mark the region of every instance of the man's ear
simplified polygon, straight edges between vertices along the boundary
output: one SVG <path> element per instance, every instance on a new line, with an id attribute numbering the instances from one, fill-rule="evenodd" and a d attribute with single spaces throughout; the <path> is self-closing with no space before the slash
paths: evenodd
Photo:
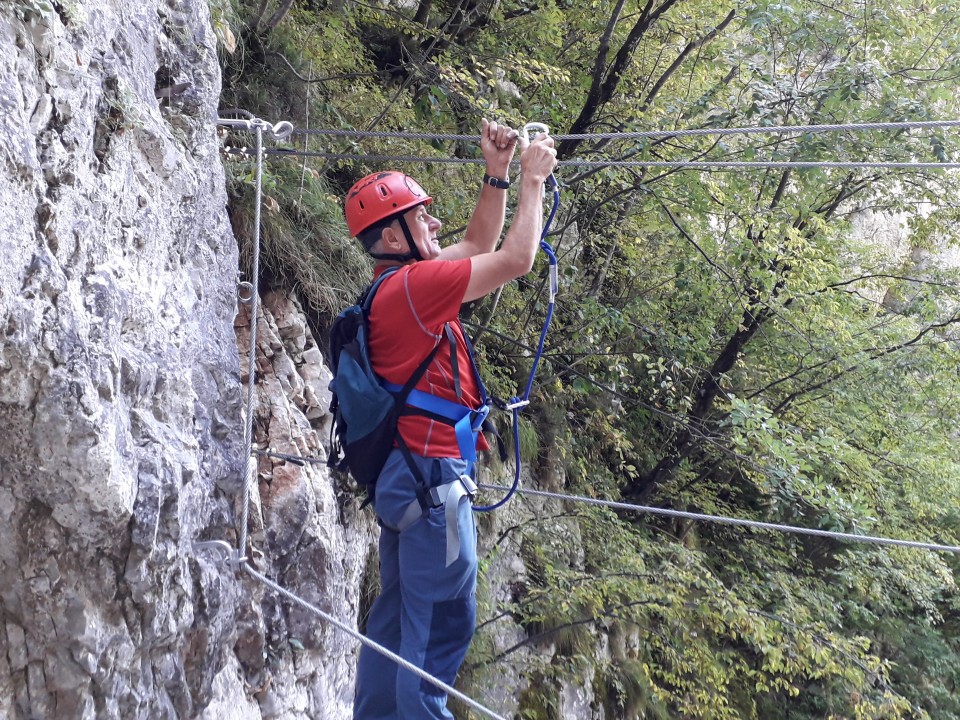
<path id="1" fill-rule="evenodd" d="M 405 240 L 399 232 L 390 224 L 382 230 L 380 242 L 384 250 L 396 251 L 402 249 L 402 245 L 405 244 Z"/>

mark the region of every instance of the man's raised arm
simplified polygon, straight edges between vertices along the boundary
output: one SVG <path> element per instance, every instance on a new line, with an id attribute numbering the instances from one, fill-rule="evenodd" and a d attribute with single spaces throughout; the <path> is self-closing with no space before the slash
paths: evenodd
<path id="1" fill-rule="evenodd" d="M 485 175 L 492 180 L 483 182 L 478 200 L 463 237 L 459 242 L 444 249 L 439 258 L 446 260 L 460 259 L 491 252 L 495 249 L 503 229 L 506 209 L 508 189 L 496 185 L 509 184 L 509 168 L 518 139 L 518 133 L 511 127 L 482 119 L 481 148 L 485 162 Z"/>
<path id="2" fill-rule="evenodd" d="M 531 270 L 539 243 L 543 219 L 543 184 L 552 172 L 556 164 L 556 153 L 553 139 L 544 133 L 528 144 L 521 139 L 521 164 L 520 187 L 517 209 L 510 227 L 499 249 L 472 257 L 471 276 L 463 300 L 467 302 L 477 299 L 491 292 L 505 283 L 527 273 Z"/>

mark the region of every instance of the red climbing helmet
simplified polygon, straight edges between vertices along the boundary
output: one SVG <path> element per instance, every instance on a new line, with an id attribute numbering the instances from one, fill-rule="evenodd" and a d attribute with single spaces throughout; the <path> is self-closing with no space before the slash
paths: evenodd
<path id="1" fill-rule="evenodd" d="M 380 221 L 419 205 L 432 203 L 432 199 L 415 180 L 399 171 L 383 171 L 368 175 L 355 183 L 347 194 L 345 202 L 345 213 L 349 234 L 353 237 Z"/>

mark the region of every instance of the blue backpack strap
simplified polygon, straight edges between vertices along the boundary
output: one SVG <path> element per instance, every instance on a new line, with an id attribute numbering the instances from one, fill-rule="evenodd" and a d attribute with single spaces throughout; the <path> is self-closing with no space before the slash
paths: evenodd
<path id="1" fill-rule="evenodd" d="M 438 343 L 414 371 L 406 383 L 402 386 L 391 386 L 396 389 L 387 388 L 382 378 L 378 378 L 383 386 L 393 394 L 397 408 L 401 413 L 406 403 L 406 397 L 419 381 L 435 357 L 440 348 Z M 417 496 L 424 513 L 429 506 L 425 501 L 426 483 L 412 457 L 409 449 L 398 430 L 395 440 L 417 484 Z M 376 292 L 386 279 L 400 270 L 400 265 L 386 269 L 371 285 L 358 301 L 364 314 L 364 319 L 368 318 Z"/>
<path id="2" fill-rule="evenodd" d="M 462 389 L 459 368 L 459 363 L 456 350 L 456 342 L 454 333 L 449 323 L 444 323 L 444 331 L 450 346 L 450 357 L 455 393 L 458 400 L 462 399 Z"/>

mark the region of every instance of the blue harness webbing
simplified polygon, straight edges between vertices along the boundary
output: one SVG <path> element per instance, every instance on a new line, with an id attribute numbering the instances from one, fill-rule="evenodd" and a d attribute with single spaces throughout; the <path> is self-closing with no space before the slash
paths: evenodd
<path id="1" fill-rule="evenodd" d="M 417 415 L 424 415 L 449 423 L 454 429 L 461 457 L 473 463 L 477 461 L 476 448 L 476 435 L 490 411 L 490 405 L 484 405 L 475 410 L 463 405 L 414 389 L 408 394 L 407 405 L 423 412 L 409 413 Z M 392 384 L 384 384 L 383 387 L 391 393 L 398 393 L 402 387 Z"/>

